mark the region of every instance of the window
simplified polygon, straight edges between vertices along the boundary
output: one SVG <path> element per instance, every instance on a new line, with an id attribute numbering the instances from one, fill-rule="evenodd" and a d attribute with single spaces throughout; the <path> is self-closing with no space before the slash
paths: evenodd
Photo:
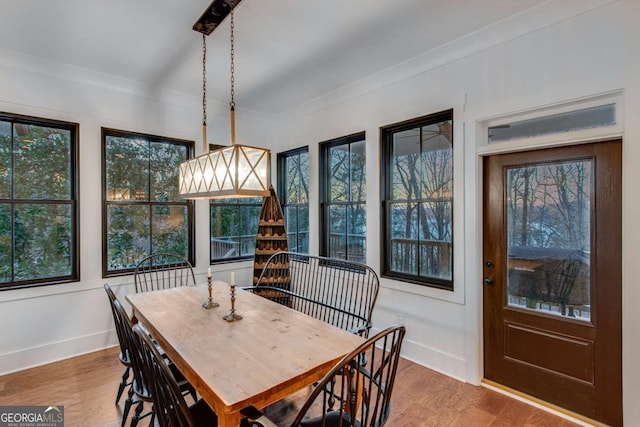
<path id="1" fill-rule="evenodd" d="M 179 164 L 191 156 L 193 142 L 103 128 L 102 132 L 103 152 L 103 277 L 131 273 L 140 259 L 150 254 L 167 252 L 181 255 L 194 264 L 193 249 L 193 202 L 178 197 L 178 174 Z"/>
<path id="2" fill-rule="evenodd" d="M 308 146 L 278 154 L 278 192 L 286 223 L 289 251 L 304 253 L 309 253 L 308 243 L 309 233 L 309 191 L 308 187 L 309 181 Z"/>
<path id="3" fill-rule="evenodd" d="M 211 263 L 234 261 L 253 258 L 255 251 L 256 239 L 263 198 L 257 197 L 251 198 L 239 198 L 215 199 L 210 201 L 210 232 L 211 236 L 210 251 Z"/>
<path id="4" fill-rule="evenodd" d="M 77 184 L 78 170 L 78 124 L 0 113 L 0 290 L 31 286 L 79 281 L 78 218 L 78 188 Z"/>
<path id="5" fill-rule="evenodd" d="M 492 143 L 510 141 L 523 138 L 537 137 L 545 135 L 573 132 L 580 130 L 612 126 L 616 124 L 616 104 L 608 104 L 585 108 L 566 112 L 551 114 L 546 116 L 514 121 L 488 127 L 488 143 Z"/>
<path id="6" fill-rule="evenodd" d="M 383 231 L 382 236 L 383 258 L 383 275 L 430 286 L 453 290 L 452 263 L 453 256 L 452 235 L 453 148 L 452 143 L 452 130 L 453 110 L 443 112 L 383 128 L 381 134 L 382 149 Z"/>
<path id="7" fill-rule="evenodd" d="M 361 262 L 366 262 L 366 213 L 365 199 L 366 195 L 365 176 L 365 134 L 364 132 L 321 143 L 321 168 L 322 174 L 321 197 L 321 255 Z"/>

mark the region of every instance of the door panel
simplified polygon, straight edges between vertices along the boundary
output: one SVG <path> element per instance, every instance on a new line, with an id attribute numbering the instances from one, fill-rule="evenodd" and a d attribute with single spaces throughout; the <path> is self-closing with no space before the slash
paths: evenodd
<path id="1" fill-rule="evenodd" d="M 613 425 L 622 425 L 621 350 L 621 141 L 606 142 L 491 156 L 484 159 L 484 369 L 486 378 L 586 416 Z"/>
<path id="2" fill-rule="evenodd" d="M 562 335 L 545 330 L 541 330 L 524 325 L 505 322 L 505 357 L 517 361 L 555 373 L 593 384 L 593 341 L 585 340 L 570 336 Z M 569 357 L 555 357 L 555 353 L 544 351 L 530 351 L 532 347 L 539 349 L 556 349 L 556 352 Z"/>

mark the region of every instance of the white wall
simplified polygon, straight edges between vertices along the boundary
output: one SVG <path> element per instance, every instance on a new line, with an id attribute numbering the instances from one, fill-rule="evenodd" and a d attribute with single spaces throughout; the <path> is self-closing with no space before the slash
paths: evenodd
<path id="1" fill-rule="evenodd" d="M 640 203 L 634 187 L 640 180 L 640 145 L 640 41 L 637 19 L 640 15 L 640 2 L 595 0 L 552 2 L 392 68 L 275 118 L 276 129 L 271 119 L 238 112 L 238 139 L 259 145 L 271 137 L 273 153 L 309 144 L 311 172 L 311 216 L 310 251 L 318 252 L 318 142 L 364 130 L 367 138 L 367 262 L 380 272 L 379 127 L 446 109 L 454 108 L 455 162 L 455 293 L 384 279 L 374 317 L 375 329 L 401 320 L 409 327 L 403 354 L 415 361 L 473 384 L 482 379 L 481 254 L 481 201 L 477 122 L 486 118 L 620 89 L 624 98 L 623 169 L 623 361 L 625 422 L 630 426 L 640 418 L 640 364 L 640 311 L 633 306 L 640 301 L 640 288 L 633 278 L 640 277 L 637 249 L 640 245 Z M 0 292 L 0 374 L 116 344 L 102 283 L 112 283 L 121 297 L 131 290 L 131 277 L 105 280 L 100 277 L 101 248 L 100 217 L 100 126 L 199 140 L 200 127 L 200 100 L 155 91 L 123 81 L 0 51 L 0 111 L 80 122 L 81 190 L 81 282 L 70 284 Z M 226 106 L 209 106 L 210 141 L 227 141 L 228 121 Z M 207 203 L 197 203 L 197 236 L 208 236 Z M 197 271 L 204 273 L 208 254 L 207 239 L 198 238 Z M 249 263 L 224 265 L 219 270 L 247 268 Z"/>
<path id="2" fill-rule="evenodd" d="M 102 283 L 109 283 L 122 301 L 132 289 L 132 276 L 105 279 L 101 278 L 101 126 L 196 141 L 197 154 L 201 149 L 201 98 L 163 92 L 127 81 L 6 51 L 0 49 L 0 111 L 75 122 L 79 123 L 80 157 L 80 282 L 0 292 L 0 370 L 1 374 L 103 348 L 117 344 L 113 322 Z M 240 110 L 237 114 L 237 141 L 260 145 L 270 141 L 272 125 L 270 119 Z M 199 237 L 209 235 L 208 202 L 198 201 L 196 205 L 196 270 L 199 275 L 205 275 L 209 254 L 208 239 Z M 210 143 L 229 144 L 229 114 L 227 105 L 213 105 L 208 106 L 208 139 Z M 226 280 L 231 269 L 240 268 L 246 264 L 214 266 L 214 276 Z M 238 283 L 249 282 L 250 270 L 238 272 Z"/>
<path id="3" fill-rule="evenodd" d="M 379 127 L 447 109 L 454 108 L 454 202 L 455 292 L 441 291 L 388 279 L 382 279 L 382 289 L 374 314 L 374 328 L 379 329 L 402 320 L 409 329 L 403 350 L 405 356 L 434 369 L 475 384 L 482 379 L 481 164 L 477 149 L 482 142 L 482 135 L 477 134 L 477 123 L 482 119 L 622 89 L 624 102 L 623 157 L 623 343 L 624 413 L 627 426 L 640 419 L 640 364 L 640 310 L 634 307 L 640 302 L 640 289 L 633 277 L 640 277 L 640 265 L 637 261 L 640 244 L 640 203 L 634 183 L 640 182 L 640 168 L 634 166 L 640 160 L 640 97 L 640 32 L 636 24 L 640 13 L 640 2 L 552 2 L 526 16 L 518 16 L 362 81 L 279 116 L 275 140 L 279 142 L 278 151 L 309 145 L 310 164 L 317 168 L 318 142 L 365 130 L 367 142 L 367 263 L 380 273 L 379 229 L 380 223 Z M 311 236 L 318 236 L 318 191 L 311 191 Z M 319 189 L 319 171 L 311 169 L 311 189 Z M 310 252 L 318 252 L 318 239 L 310 241 Z"/>

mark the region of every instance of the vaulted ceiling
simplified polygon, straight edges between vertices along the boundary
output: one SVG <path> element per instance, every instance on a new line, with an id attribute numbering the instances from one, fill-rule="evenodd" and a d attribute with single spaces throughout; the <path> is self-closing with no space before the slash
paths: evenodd
<path id="1" fill-rule="evenodd" d="M 541 4 L 544 0 L 243 0 L 236 9 L 236 101 L 239 107 L 269 114 L 278 114 L 419 55 L 447 45 L 453 41 Z M 45 63 L 60 63 L 133 81 L 148 86 L 150 90 L 169 90 L 200 97 L 202 88 L 201 34 L 190 29 L 209 4 L 207 0 L 0 0 L 0 53 L 18 54 Z M 228 19 L 207 38 L 208 102 L 229 103 L 229 26 Z"/>

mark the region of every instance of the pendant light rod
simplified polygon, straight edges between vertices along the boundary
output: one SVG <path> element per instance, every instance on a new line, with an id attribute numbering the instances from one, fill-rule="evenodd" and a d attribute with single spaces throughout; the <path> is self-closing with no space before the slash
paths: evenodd
<path id="1" fill-rule="evenodd" d="M 234 98 L 235 92 L 235 81 L 234 77 L 235 67 L 234 59 L 235 55 L 234 44 L 235 41 L 234 36 L 234 13 L 233 8 L 230 13 L 230 69 L 231 73 L 230 86 L 230 131 L 231 145 L 235 145 L 235 102 Z"/>
<path id="2" fill-rule="evenodd" d="M 202 37 L 203 54 L 202 65 L 202 71 L 203 91 L 202 102 L 203 110 L 202 131 L 202 135 L 203 153 L 209 152 L 207 141 L 207 129 L 206 102 L 206 36 L 203 32 Z"/>

